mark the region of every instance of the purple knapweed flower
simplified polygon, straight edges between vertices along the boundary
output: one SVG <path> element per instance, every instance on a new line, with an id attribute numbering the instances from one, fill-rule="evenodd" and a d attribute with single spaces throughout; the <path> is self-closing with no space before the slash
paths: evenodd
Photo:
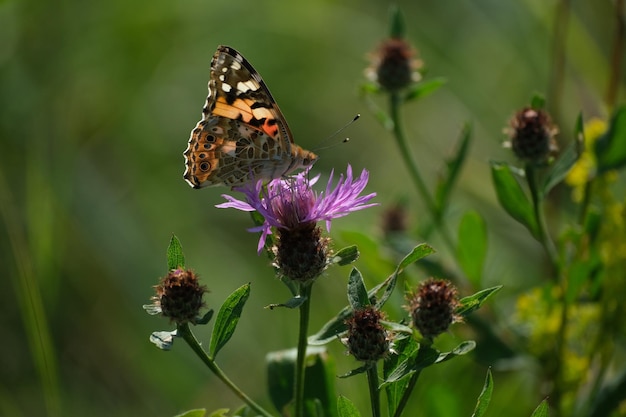
<path id="1" fill-rule="evenodd" d="M 234 189 L 245 194 L 245 201 L 239 200 L 229 195 L 222 195 L 228 202 L 217 205 L 218 208 L 233 208 L 244 211 L 256 211 L 264 217 L 263 225 L 248 230 L 254 232 L 262 231 L 258 246 L 258 253 L 262 251 L 268 235 L 272 234 L 272 228 L 276 228 L 278 235 L 278 245 L 277 257 L 284 260 L 293 258 L 293 266 L 303 264 L 304 253 L 315 254 L 318 273 L 326 266 L 327 240 L 320 237 L 321 233 L 316 224 L 320 221 L 325 221 L 327 230 L 330 230 L 331 220 L 344 216 L 352 212 L 376 205 L 375 203 L 368 203 L 376 194 L 360 195 L 366 186 L 370 175 L 364 169 L 358 178 L 353 179 L 352 169 L 349 164 L 345 176 L 341 174 L 334 189 L 332 171 L 325 191 L 317 192 L 311 188 L 318 181 L 319 175 L 309 180 L 307 171 L 285 178 L 274 179 L 265 186 L 262 181 Z M 286 254 L 287 246 L 292 253 Z M 293 272 L 285 274 L 293 277 Z M 307 279 L 311 278 L 307 272 Z M 301 274 L 296 271 L 295 275 Z"/>

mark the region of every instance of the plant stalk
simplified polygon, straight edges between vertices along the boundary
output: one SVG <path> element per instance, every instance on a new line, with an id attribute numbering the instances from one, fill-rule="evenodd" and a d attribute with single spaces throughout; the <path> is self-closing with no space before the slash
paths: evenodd
<path id="1" fill-rule="evenodd" d="M 380 397 L 380 393 L 378 379 L 378 373 L 376 364 L 374 363 L 367 371 L 368 384 L 369 388 L 371 402 L 372 414 L 373 417 L 381 417 Z"/>
<path id="2" fill-rule="evenodd" d="M 185 324 L 178 326 L 178 336 L 182 337 L 196 354 L 219 379 L 239 398 L 247 404 L 250 408 L 264 417 L 273 417 L 269 412 L 264 409 L 248 396 L 225 375 L 215 362 L 204 350 L 189 328 L 189 324 L 185 322 Z"/>
<path id="3" fill-rule="evenodd" d="M 304 417 L 304 396 L 305 374 L 305 361 L 308 342 L 307 338 L 310 313 L 310 301 L 312 290 L 312 284 L 302 285 L 302 292 L 301 296 L 306 300 L 299 306 L 300 315 L 296 365 L 295 374 L 294 394 L 295 404 L 295 417 Z"/>

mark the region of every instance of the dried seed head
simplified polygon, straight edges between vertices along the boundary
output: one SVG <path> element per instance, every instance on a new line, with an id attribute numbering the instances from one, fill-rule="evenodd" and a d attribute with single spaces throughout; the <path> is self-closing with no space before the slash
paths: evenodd
<path id="1" fill-rule="evenodd" d="M 160 308 L 163 316 L 169 317 L 171 321 L 180 324 L 188 322 L 193 322 L 199 315 L 199 311 L 204 305 L 203 300 L 203 296 L 207 291 L 206 287 L 199 284 L 198 277 L 192 270 L 184 269 L 174 269 L 169 272 L 167 276 L 162 279 L 159 285 L 155 286 L 156 294 L 152 299 L 153 305 Z"/>
<path id="2" fill-rule="evenodd" d="M 366 362 L 375 362 L 383 358 L 388 354 L 390 347 L 390 340 L 387 332 L 380 322 L 383 317 L 382 313 L 372 306 L 368 306 L 362 309 L 355 310 L 353 316 L 346 321 L 348 328 L 348 335 L 346 343 L 350 353 L 358 360 Z"/>
<path id="3" fill-rule="evenodd" d="M 328 264 L 329 239 L 321 236 L 321 229 L 317 227 L 315 222 L 301 223 L 292 229 L 277 228 L 278 236 L 275 252 L 276 256 L 274 264 L 279 269 L 279 273 L 285 277 L 305 283 L 316 278 L 324 271 Z"/>
<path id="4" fill-rule="evenodd" d="M 516 156 L 526 162 L 537 164 L 545 163 L 550 157 L 555 155 L 558 150 L 558 146 L 554 137 L 558 132 L 557 127 L 552 124 L 549 114 L 543 110 L 526 107 L 516 113 L 510 122 L 510 129 L 506 129 L 510 136 L 510 140 L 509 144 Z"/>
<path id="5" fill-rule="evenodd" d="M 420 75 L 417 71 L 422 65 L 420 60 L 414 58 L 416 52 L 407 41 L 401 38 L 392 37 L 385 40 L 380 46 L 378 50 L 372 57 L 372 66 L 366 70 L 366 74 L 371 80 L 376 82 L 383 88 L 389 91 L 397 91 L 407 87 L 414 82 L 419 81 Z"/>
<path id="6" fill-rule="evenodd" d="M 414 293 L 407 297 L 408 304 L 407 308 L 411 314 L 413 325 L 423 336 L 431 339 L 435 337 L 448 329 L 450 325 L 461 319 L 454 312 L 458 305 L 457 290 L 449 281 L 431 278 L 420 283 Z"/>

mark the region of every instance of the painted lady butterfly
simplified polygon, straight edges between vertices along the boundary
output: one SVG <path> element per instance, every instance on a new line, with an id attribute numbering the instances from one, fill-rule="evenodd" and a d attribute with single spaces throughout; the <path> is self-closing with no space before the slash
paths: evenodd
<path id="1" fill-rule="evenodd" d="M 186 166 L 184 178 L 193 188 L 223 185 L 233 187 L 262 179 L 269 180 L 281 177 L 297 169 L 305 168 L 313 164 L 317 159 L 317 155 L 296 145 L 285 119 L 261 77 L 244 57 L 232 48 L 225 46 L 219 46 L 212 59 L 208 95 L 202 119 L 191 132 L 188 146 L 184 153 Z"/>

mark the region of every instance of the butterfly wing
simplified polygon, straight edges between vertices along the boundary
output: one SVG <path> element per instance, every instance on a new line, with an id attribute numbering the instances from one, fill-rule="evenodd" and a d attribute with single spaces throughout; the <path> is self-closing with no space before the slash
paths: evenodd
<path id="1" fill-rule="evenodd" d="M 297 168 L 309 165 L 318 157 L 312 153 L 304 150 L 293 143 L 292 135 L 285 119 L 261 77 L 244 57 L 232 48 L 220 45 L 212 59 L 208 95 L 202 119 L 192 131 L 188 146 L 184 153 L 186 164 L 184 178 L 194 188 L 219 185 L 236 186 L 241 185 L 252 180 L 277 178 Z"/>

